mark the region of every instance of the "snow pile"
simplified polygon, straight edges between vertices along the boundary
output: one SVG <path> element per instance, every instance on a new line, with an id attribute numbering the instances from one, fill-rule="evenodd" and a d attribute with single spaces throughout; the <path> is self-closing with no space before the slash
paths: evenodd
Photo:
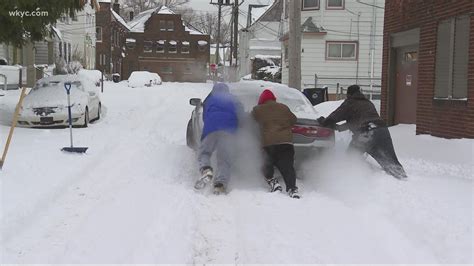
<path id="1" fill-rule="evenodd" d="M 128 85 L 135 88 L 138 87 L 142 87 L 146 86 L 149 87 L 153 85 L 160 85 L 162 82 L 161 77 L 156 73 L 154 73 L 146 71 L 136 71 L 132 72 L 128 80 Z"/>

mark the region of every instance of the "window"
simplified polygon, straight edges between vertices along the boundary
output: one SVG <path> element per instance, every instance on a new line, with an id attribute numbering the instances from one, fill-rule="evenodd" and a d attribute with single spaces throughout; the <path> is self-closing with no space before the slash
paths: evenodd
<path id="1" fill-rule="evenodd" d="M 192 73 L 192 69 L 190 65 L 186 65 L 184 69 L 184 74 L 187 75 L 191 75 Z"/>
<path id="2" fill-rule="evenodd" d="M 132 38 L 128 38 L 127 37 L 126 42 L 127 49 L 134 49 L 136 45 L 136 40 Z"/>
<path id="3" fill-rule="evenodd" d="M 190 52 L 190 43 L 186 41 L 183 41 L 182 44 L 181 49 L 181 53 L 185 54 L 189 54 Z"/>
<path id="4" fill-rule="evenodd" d="M 167 25 L 165 20 L 160 20 L 160 24 L 159 22 L 160 27 L 160 31 L 166 31 L 167 29 Z"/>
<path id="5" fill-rule="evenodd" d="M 167 30 L 170 31 L 174 31 L 174 21 L 168 21 L 167 24 Z"/>
<path id="6" fill-rule="evenodd" d="M 442 21 L 438 24 L 435 73 L 435 98 L 458 99 L 463 99 L 467 98 L 468 63 L 469 53 L 470 17 L 466 15 Z"/>
<path id="7" fill-rule="evenodd" d="M 157 40 L 156 46 L 157 44 L 156 52 L 159 53 L 164 53 L 165 49 L 165 41 L 163 40 L 159 40 L 158 42 Z"/>
<path id="8" fill-rule="evenodd" d="M 327 42 L 326 45 L 326 59 L 331 60 L 357 60 L 357 42 Z"/>
<path id="9" fill-rule="evenodd" d="M 152 52 L 153 44 L 153 42 L 151 41 L 144 41 L 144 46 L 143 51 L 147 53 Z"/>
<path id="10" fill-rule="evenodd" d="M 320 7 L 320 0 L 302 0 L 302 10 L 312 10 L 319 9 Z"/>
<path id="11" fill-rule="evenodd" d="M 175 41 L 169 41 L 169 45 L 168 50 L 169 53 L 177 53 L 177 42 Z"/>
<path id="12" fill-rule="evenodd" d="M 102 42 L 102 27 L 96 27 L 96 41 L 98 42 Z"/>
<path id="13" fill-rule="evenodd" d="M 344 0 L 327 0 L 326 5 L 326 9 L 344 9 Z"/>
<path id="14" fill-rule="evenodd" d="M 166 67 L 162 67 L 161 70 L 163 74 L 172 74 L 173 72 L 173 70 L 171 66 L 164 66 Z"/>
<path id="15" fill-rule="evenodd" d="M 201 52 L 205 52 L 208 46 L 207 47 L 208 43 L 208 42 L 203 40 L 199 40 L 201 41 L 198 41 L 198 50 Z"/>

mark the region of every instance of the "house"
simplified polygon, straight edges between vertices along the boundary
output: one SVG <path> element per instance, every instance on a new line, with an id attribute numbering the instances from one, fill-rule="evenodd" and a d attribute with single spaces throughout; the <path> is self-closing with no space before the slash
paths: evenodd
<path id="1" fill-rule="evenodd" d="M 133 71 L 142 70 L 158 73 L 164 81 L 191 82 L 201 82 L 206 81 L 207 75 L 207 70 L 210 60 L 210 36 L 202 33 L 190 26 L 185 24 L 180 15 L 175 13 L 166 6 L 162 6 L 142 12 L 135 17 L 128 24 L 130 30 L 125 41 L 126 51 L 123 68 L 124 72 L 124 77 L 127 78 Z"/>
<path id="2" fill-rule="evenodd" d="M 416 124 L 416 133 L 449 138 L 474 138 L 474 19 L 472 15 L 474 11 L 474 1 L 469 0 L 447 1 L 436 1 L 393 0 L 386 3 L 385 10 L 385 23 L 383 45 L 383 56 L 381 102 L 381 115 L 390 125 L 399 124 Z"/>
<path id="3" fill-rule="evenodd" d="M 247 26 L 239 31 L 238 62 L 239 62 L 238 73 L 239 77 L 242 77 L 251 73 L 252 69 L 253 59 L 257 56 L 271 56 L 269 57 L 281 56 L 281 45 L 279 41 L 280 36 L 281 20 L 284 2 L 283 0 L 276 0 L 272 5 L 266 6 L 255 6 L 250 5 L 248 15 Z"/>
<path id="4" fill-rule="evenodd" d="M 84 68 L 89 69 L 94 69 L 95 65 L 95 13 L 99 6 L 96 0 L 88 0 L 84 2 L 84 6 L 82 10 L 77 12 L 73 17 L 69 17 L 66 13 L 62 15 L 55 25 L 51 25 L 52 37 L 46 38 L 43 42 L 34 42 L 35 54 L 35 65 L 51 65 L 55 64 L 63 66 L 68 63 L 74 61 L 79 61 Z"/>
<path id="5" fill-rule="evenodd" d="M 330 96 L 334 98 L 335 93 L 340 92 L 338 86 L 345 88 L 353 84 L 359 84 L 366 93 L 374 91 L 379 93 L 381 81 L 382 47 L 383 35 L 384 0 L 357 1 L 353 0 L 302 0 L 301 9 L 302 34 L 301 45 L 301 73 L 302 79 L 301 88 L 322 87 L 328 87 Z M 289 39 L 288 30 L 289 12 L 288 0 L 286 0 L 282 20 L 284 24 L 284 33 L 281 39 L 283 54 L 282 83 L 288 84 L 289 77 L 288 52 L 288 43 Z"/>
<path id="6" fill-rule="evenodd" d="M 96 69 L 104 72 L 110 75 L 117 73 L 122 77 L 125 75 L 123 68 L 123 64 L 126 53 L 125 42 L 130 30 L 130 28 L 124 19 L 119 15 L 120 5 L 117 0 L 112 4 L 110 0 L 100 0 L 100 8 L 96 14 Z"/>
<path id="7" fill-rule="evenodd" d="M 59 20 L 47 29 L 52 33 L 42 41 L 32 43 L 28 43 L 19 48 L 12 45 L 0 44 L 0 58 L 5 58 L 9 65 L 21 65 L 22 83 L 32 87 L 36 81 L 44 76 L 53 74 L 53 70 L 58 71 L 66 71 L 65 68 L 68 63 L 74 61 L 79 61 L 84 68 L 92 69 L 95 65 L 95 11 L 99 6 L 96 0 L 85 0 L 81 2 L 84 5 L 82 10 L 77 12 L 73 17 L 69 17 L 68 14 L 63 14 Z"/>

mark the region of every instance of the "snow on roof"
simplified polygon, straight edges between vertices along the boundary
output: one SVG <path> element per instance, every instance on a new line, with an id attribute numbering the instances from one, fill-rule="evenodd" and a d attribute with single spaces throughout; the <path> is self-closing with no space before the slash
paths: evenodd
<path id="1" fill-rule="evenodd" d="M 144 32 L 145 26 L 145 24 L 152 15 L 153 14 L 175 14 L 173 11 L 166 6 L 160 6 L 162 7 L 153 8 L 142 12 L 137 15 L 132 21 L 128 22 L 128 26 L 129 26 L 131 31 L 134 32 Z"/>
<path id="2" fill-rule="evenodd" d="M 264 55 L 258 54 L 253 57 L 260 59 L 265 59 L 269 58 L 274 59 L 279 59 L 282 57 L 278 55 Z"/>
<path id="3" fill-rule="evenodd" d="M 116 20 L 129 30 L 131 30 L 129 26 L 122 17 L 113 10 L 111 8 L 111 12 L 113 16 L 114 16 Z"/>
<path id="4" fill-rule="evenodd" d="M 251 14 L 249 14 L 250 18 L 249 17 L 250 21 L 250 24 L 246 26 L 249 26 L 253 24 L 261 18 L 272 6 L 273 5 L 266 5 L 268 6 L 258 7 L 253 7 L 251 10 Z"/>
<path id="5" fill-rule="evenodd" d="M 199 40 L 198 43 L 200 46 L 204 46 L 208 44 L 208 42 L 203 40 Z"/>
<path id="6" fill-rule="evenodd" d="M 126 38 L 126 42 L 129 43 L 134 43 L 137 41 L 135 39 L 131 38 Z"/>

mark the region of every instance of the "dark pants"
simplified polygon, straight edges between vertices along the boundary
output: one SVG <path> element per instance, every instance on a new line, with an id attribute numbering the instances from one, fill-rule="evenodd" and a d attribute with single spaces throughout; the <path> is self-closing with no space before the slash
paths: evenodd
<path id="1" fill-rule="evenodd" d="M 292 144 L 280 144 L 263 147 L 265 155 L 264 161 L 263 172 L 266 179 L 270 179 L 273 178 L 274 172 L 274 166 L 278 169 L 283 176 L 287 191 L 290 189 L 296 188 L 296 175 L 294 167 L 294 148 Z"/>
<path id="2" fill-rule="evenodd" d="M 349 150 L 356 150 L 363 153 L 365 152 L 372 156 L 380 165 L 385 172 L 397 178 L 402 178 L 407 177 L 402 165 L 399 162 L 395 152 L 389 130 L 385 127 L 379 127 L 358 134 L 354 134 L 351 142 L 349 146 Z"/>

